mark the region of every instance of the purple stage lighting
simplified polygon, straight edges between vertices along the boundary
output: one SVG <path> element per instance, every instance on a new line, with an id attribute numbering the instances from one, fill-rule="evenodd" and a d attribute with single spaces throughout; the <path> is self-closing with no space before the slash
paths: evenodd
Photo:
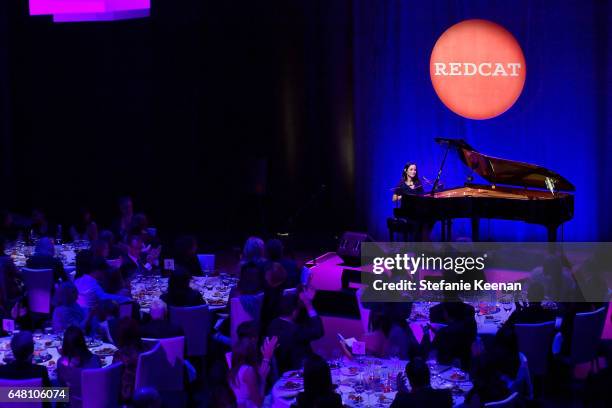
<path id="1" fill-rule="evenodd" d="M 53 22 L 106 21 L 140 18 L 149 16 L 150 10 L 150 0 L 30 0 L 30 15 L 53 15 Z"/>

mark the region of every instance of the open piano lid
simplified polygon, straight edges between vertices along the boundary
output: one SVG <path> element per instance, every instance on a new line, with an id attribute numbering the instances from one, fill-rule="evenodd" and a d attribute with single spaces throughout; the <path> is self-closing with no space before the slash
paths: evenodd
<path id="1" fill-rule="evenodd" d="M 556 173 L 543 167 L 531 164 L 489 156 L 478 152 L 462 139 L 435 138 L 436 143 L 448 145 L 457 148 L 460 158 L 464 164 L 486 180 L 493 184 L 498 184 L 547 189 L 546 181 L 547 177 L 555 181 L 555 189 L 565 191 L 575 191 L 575 187 L 567 179 Z"/>

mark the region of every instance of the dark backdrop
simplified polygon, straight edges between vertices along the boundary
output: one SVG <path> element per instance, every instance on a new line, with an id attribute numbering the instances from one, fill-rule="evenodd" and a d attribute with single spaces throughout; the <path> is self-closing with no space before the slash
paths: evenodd
<path id="1" fill-rule="evenodd" d="M 137 210 L 144 210 L 164 231 L 253 232 L 286 230 L 336 232 L 346 229 L 366 229 L 377 238 L 385 238 L 385 220 L 391 211 L 389 194 L 406 160 L 417 160 L 422 174 L 433 178 L 442 154 L 432 141 L 435 136 L 462 137 L 485 153 L 539 164 L 561 173 L 576 185 L 576 217 L 565 227 L 566 240 L 612 239 L 611 190 L 610 71 L 610 2 L 569 0 L 556 2 L 507 1 L 295 0 L 153 1 L 152 16 L 148 19 L 106 23 L 52 24 L 49 17 L 28 17 L 26 1 L 0 2 L 0 132 L 3 188 L 0 205 L 23 213 L 38 205 L 64 224 L 80 205 L 89 205 L 104 223 L 113 218 L 118 195 L 132 194 Z M 511 109 L 497 118 L 481 121 L 462 119 L 444 107 L 433 92 L 428 73 L 429 55 L 436 40 L 445 29 L 466 18 L 486 18 L 501 24 L 516 36 L 526 56 L 528 74 L 523 94 Z M 484 239 L 543 239 L 544 231 L 516 223 L 492 222 L 483 224 Z M 444 177 L 446 187 L 463 181 L 465 173 L 457 162 L 449 161 Z M 468 233 L 459 222 L 457 233 Z"/>
<path id="2" fill-rule="evenodd" d="M 351 18 L 349 1 L 215 1 L 153 1 L 152 15 L 149 19 L 98 23 L 52 24 L 50 17 L 29 17 L 26 1 L 2 2 L 3 13 L 0 64 L 2 111 L 3 205 L 15 211 L 28 212 L 35 206 L 43 207 L 54 221 L 69 223 L 71 214 L 82 205 L 90 206 L 103 224 L 115 216 L 117 197 L 125 193 L 134 196 L 136 211 L 144 210 L 158 226 L 168 231 L 249 232 L 297 230 L 336 231 L 353 221 L 352 172 Z"/>

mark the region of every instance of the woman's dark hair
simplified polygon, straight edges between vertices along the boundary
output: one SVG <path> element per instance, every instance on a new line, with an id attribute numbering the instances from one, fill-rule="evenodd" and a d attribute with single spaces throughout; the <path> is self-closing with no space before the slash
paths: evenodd
<path id="1" fill-rule="evenodd" d="M 142 343 L 139 324 L 137 320 L 128 317 L 124 317 L 119 322 L 118 333 L 117 346 L 120 348 L 128 348 L 130 347 L 138 349 L 142 349 Z"/>
<path id="2" fill-rule="evenodd" d="M 428 366 L 423 359 L 419 358 L 414 358 L 407 364 L 405 369 L 407 377 L 410 383 L 413 388 L 422 387 L 426 387 L 430 385 L 430 371 Z"/>
<path id="3" fill-rule="evenodd" d="M 80 209 L 78 213 L 79 215 L 74 225 L 74 227 L 79 234 L 83 234 L 87 232 L 88 227 L 91 222 L 91 218 L 90 220 L 86 220 L 86 217 L 88 214 L 90 219 L 92 215 L 90 210 L 89 209 L 84 207 Z"/>
<path id="4" fill-rule="evenodd" d="M 409 167 L 413 165 L 416 166 L 416 163 L 412 162 L 407 162 L 402 171 L 402 177 L 401 182 L 406 182 L 408 178 L 408 171 Z M 418 175 L 418 166 L 417 169 L 415 176 L 412 180 L 415 185 L 420 183 L 420 181 Z"/>
<path id="5" fill-rule="evenodd" d="M 176 300 L 182 300 L 184 298 L 185 294 L 189 292 L 191 276 L 188 271 L 183 268 L 178 267 L 171 274 L 168 283 L 168 304 L 174 304 Z"/>
<path id="6" fill-rule="evenodd" d="M 86 345 L 84 335 L 81 329 L 75 326 L 70 326 L 65 331 L 63 336 L 62 355 L 66 357 L 70 360 L 74 359 L 78 359 L 80 364 L 82 364 L 91 358 L 92 354 Z"/>
<path id="7" fill-rule="evenodd" d="M 263 276 L 262 269 L 254 262 L 248 262 L 241 266 L 240 273 L 240 279 L 238 283 L 237 288 L 241 295 L 246 294 L 254 294 L 258 293 L 262 290 L 263 286 Z"/>
<path id="8" fill-rule="evenodd" d="M 380 330 L 383 332 L 385 337 L 388 337 L 392 326 L 391 320 L 387 314 L 381 311 L 371 311 L 369 319 L 369 330 L 372 332 Z"/>
<path id="9" fill-rule="evenodd" d="M 334 390 L 333 381 L 332 383 L 331 372 L 328 363 L 321 357 L 315 354 L 306 359 L 304 363 L 304 393 L 314 396 L 322 395 Z"/>
<path id="10" fill-rule="evenodd" d="M 250 337 L 243 337 L 236 342 L 232 348 L 231 368 L 229 372 L 229 380 L 230 384 L 235 384 L 241 366 L 246 365 L 256 368 L 258 361 L 257 340 Z"/>

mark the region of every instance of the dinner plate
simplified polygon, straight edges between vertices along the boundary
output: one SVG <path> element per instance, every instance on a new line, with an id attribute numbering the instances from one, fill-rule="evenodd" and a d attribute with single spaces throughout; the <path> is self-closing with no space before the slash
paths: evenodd
<path id="1" fill-rule="evenodd" d="M 340 369 L 341 373 L 342 374 L 346 376 L 354 376 L 360 373 L 359 367 L 344 367 Z"/>
<path id="2" fill-rule="evenodd" d="M 441 375 L 439 376 L 448 381 L 457 382 L 469 381 L 469 375 L 461 370 L 457 369 L 451 369 L 439 374 Z"/>

